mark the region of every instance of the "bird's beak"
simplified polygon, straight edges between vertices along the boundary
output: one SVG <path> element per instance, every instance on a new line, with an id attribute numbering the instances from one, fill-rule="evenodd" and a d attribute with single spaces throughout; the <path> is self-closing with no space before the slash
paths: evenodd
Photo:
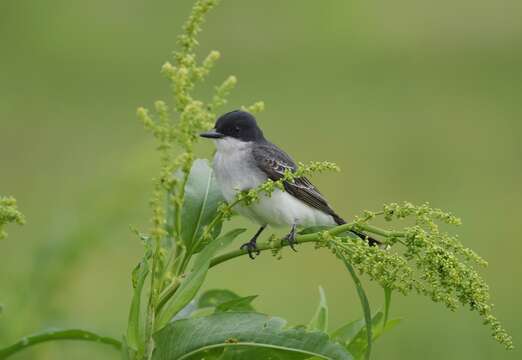
<path id="1" fill-rule="evenodd" d="M 200 133 L 200 136 L 205 138 L 216 139 L 220 139 L 224 137 L 225 135 L 219 132 L 218 132 L 214 129 L 207 132 Z"/>

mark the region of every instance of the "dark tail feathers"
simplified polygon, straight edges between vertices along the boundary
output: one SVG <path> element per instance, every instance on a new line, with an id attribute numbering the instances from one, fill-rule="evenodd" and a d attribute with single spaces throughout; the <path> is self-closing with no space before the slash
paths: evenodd
<path id="1" fill-rule="evenodd" d="M 370 246 L 374 246 L 382 244 L 381 241 L 380 241 L 365 234 L 361 232 L 354 230 L 349 231 L 354 234 L 360 238 L 364 240 L 367 240 Z M 346 221 L 337 215 L 338 214 L 333 213 L 332 216 L 337 224 L 340 225 L 346 224 Z"/>

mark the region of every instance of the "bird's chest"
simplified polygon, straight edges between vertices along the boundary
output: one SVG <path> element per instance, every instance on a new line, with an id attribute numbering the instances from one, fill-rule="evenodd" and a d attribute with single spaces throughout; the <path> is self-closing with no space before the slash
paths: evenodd
<path id="1" fill-rule="evenodd" d="M 256 187 L 263 183 L 268 178 L 254 164 L 250 149 L 237 149 L 229 152 L 221 151 L 217 151 L 214 159 L 213 166 L 217 181 L 225 199 L 230 202 L 239 191 L 251 189 Z"/>

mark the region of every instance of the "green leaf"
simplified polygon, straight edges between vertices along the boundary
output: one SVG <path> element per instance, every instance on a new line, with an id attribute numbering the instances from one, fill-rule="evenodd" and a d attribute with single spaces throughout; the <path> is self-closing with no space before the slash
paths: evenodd
<path id="1" fill-rule="evenodd" d="M 239 229 L 235 229 L 230 231 L 206 245 L 203 251 L 196 255 L 194 260 L 193 269 L 196 269 L 205 265 L 208 267 L 212 258 L 217 251 L 230 245 L 235 239 L 239 235 L 246 231 L 246 229 L 243 228 Z"/>
<path id="2" fill-rule="evenodd" d="M 342 326 L 330 334 L 331 338 L 336 341 L 342 344 L 347 344 L 362 330 L 365 325 L 364 319 L 358 319 Z"/>
<path id="3" fill-rule="evenodd" d="M 126 338 L 124 337 L 122 342 L 121 355 L 122 360 L 130 360 L 135 359 L 137 358 L 136 351 L 130 347 L 129 346 L 129 345 Z"/>
<path id="4" fill-rule="evenodd" d="M 368 347 L 368 343 L 367 328 L 363 327 L 354 337 L 347 346 L 350 352 L 353 354 L 356 359 L 363 356 L 366 352 Z M 379 324 L 381 324 L 383 317 L 383 312 L 379 312 L 375 315 L 374 315 L 371 321 L 372 336 L 372 340 L 374 340 L 376 336 L 374 332 Z"/>
<path id="5" fill-rule="evenodd" d="M 160 329 L 164 326 L 195 297 L 198 291 L 203 283 L 209 268 L 211 258 L 219 249 L 227 246 L 239 235 L 245 231 L 245 229 L 235 229 L 209 243 L 195 258 L 192 269 L 182 282 L 174 294 L 167 302 L 158 315 L 156 322 L 156 330 Z"/>
<path id="6" fill-rule="evenodd" d="M 197 302 L 195 298 L 194 300 L 190 301 L 183 309 L 178 312 L 172 320 L 174 321 L 191 317 L 193 313 L 199 310 L 201 310 L 199 309 Z"/>
<path id="7" fill-rule="evenodd" d="M 219 304 L 215 309 L 215 312 L 238 311 L 254 311 L 254 310 L 251 304 L 253 300 L 257 298 L 257 294 L 252 296 L 242 297 Z"/>
<path id="8" fill-rule="evenodd" d="M 347 345 L 347 349 L 352 353 L 355 359 L 363 359 L 368 347 L 366 328 L 362 327 L 360 331 L 350 341 Z M 387 321 L 387 325 L 384 325 L 384 314 L 381 312 L 379 312 L 373 316 L 372 321 L 372 341 L 376 340 L 385 332 L 390 330 L 400 323 L 401 319 L 394 319 Z"/>
<path id="9" fill-rule="evenodd" d="M 198 307 L 211 307 L 216 309 L 216 312 L 223 311 L 255 311 L 251 304 L 251 303 L 258 295 L 243 297 L 227 289 L 213 289 L 207 291 L 200 296 L 198 300 Z"/>
<path id="10" fill-rule="evenodd" d="M 342 258 L 342 259 L 353 280 L 363 309 L 366 332 L 365 333 L 367 338 L 365 355 L 365 359 L 368 360 L 370 359 L 371 350 L 372 346 L 372 327 L 371 322 L 372 320 L 371 315 L 371 311 L 368 299 L 365 292 L 361 282 L 352 266 L 346 259 Z"/>
<path id="11" fill-rule="evenodd" d="M 328 309 L 326 297 L 324 290 L 320 285 L 319 287 L 320 300 L 315 314 L 307 327 L 311 330 L 317 330 L 327 332 L 328 326 Z"/>
<path id="12" fill-rule="evenodd" d="M 264 348 L 258 347 L 254 348 L 247 346 L 238 346 L 236 347 L 229 347 L 222 350 L 221 355 L 216 359 L 221 360 L 234 360 L 257 359 L 284 360 L 293 360 L 310 359 L 301 353 L 269 348 Z M 324 359 L 321 357 L 313 357 L 316 359 Z M 207 356 L 205 354 L 205 360 L 207 360 Z M 196 360 L 195 358 L 190 360 Z"/>
<path id="13" fill-rule="evenodd" d="M 225 289 L 212 289 L 206 291 L 195 300 L 192 301 L 188 304 L 180 311 L 176 315 L 172 320 L 177 320 L 199 316 L 206 316 L 215 312 L 232 311 L 255 311 L 251 304 L 251 303 L 258 295 L 252 296 L 242 297 L 232 291 Z"/>
<path id="14" fill-rule="evenodd" d="M 142 290 L 149 271 L 147 259 L 145 258 L 137 265 L 132 274 L 133 294 L 129 315 L 126 344 L 135 351 L 141 352 L 143 348 L 141 340 L 141 328 L 140 323 Z"/>
<path id="15" fill-rule="evenodd" d="M 222 303 L 241 298 L 239 295 L 227 289 L 212 289 L 206 291 L 199 297 L 198 302 L 198 307 L 215 307 Z"/>
<path id="16" fill-rule="evenodd" d="M 318 357 L 308 358 L 299 353 L 277 349 L 257 347 L 238 345 L 240 346 L 231 346 L 224 348 L 218 348 L 197 353 L 184 360 L 251 360 L 263 360 L 267 359 L 272 360 L 301 360 L 305 358 L 308 360 L 312 359 L 317 360 L 322 360 L 322 357 Z"/>
<path id="17" fill-rule="evenodd" d="M 206 159 L 197 159 L 194 162 L 190 171 L 184 191 L 184 200 L 181 212 L 181 234 L 182 240 L 187 248 L 193 253 L 199 252 L 202 248 L 202 244 L 197 244 L 202 234 L 204 227 L 209 224 L 216 215 L 219 204 L 224 200 L 216 182 L 213 172 Z M 221 223 L 214 227 L 213 239 L 218 237 L 221 230 Z"/>
<path id="18" fill-rule="evenodd" d="M 353 321 L 343 326 L 331 333 L 331 339 L 345 345 L 355 359 L 362 359 L 364 356 L 367 349 L 367 336 L 364 319 L 358 319 L 360 320 Z M 381 335 L 395 327 L 401 320 L 397 319 L 388 320 L 386 325 L 384 325 L 384 316 L 382 312 L 377 312 L 372 318 L 371 325 L 372 323 L 372 340 L 374 341 L 378 339 Z"/>
<path id="19" fill-rule="evenodd" d="M 142 294 L 145 281 L 149 273 L 149 260 L 152 256 L 152 246 L 150 237 L 138 231 L 137 229 L 131 228 L 131 231 L 137 235 L 143 243 L 145 255 L 133 270 L 132 275 L 133 294 L 129 314 L 127 332 L 126 345 L 133 350 L 141 353 L 143 351 L 141 318 L 141 306 Z"/>
<path id="20" fill-rule="evenodd" d="M 222 356 L 236 356 L 235 352 L 229 355 L 224 350 L 232 349 L 243 352 L 243 359 L 265 359 L 275 355 L 278 360 L 283 354 L 285 359 L 302 359 L 317 356 L 322 359 L 341 360 L 348 360 L 353 358 L 348 351 L 339 344 L 332 342 L 326 333 L 318 332 L 309 332 L 303 327 L 285 329 L 286 321 L 279 318 L 251 312 L 224 312 L 205 317 L 186 319 L 173 322 L 154 335 L 156 349 L 153 355 L 153 360 L 176 360 L 199 359 L 211 354 L 214 359 L 218 350 L 222 350 Z"/>
<path id="21" fill-rule="evenodd" d="M 208 316 L 213 314 L 214 312 L 215 314 L 215 308 L 210 307 L 206 307 L 204 308 L 200 308 L 192 312 L 190 315 L 191 318 L 198 317 Z"/>

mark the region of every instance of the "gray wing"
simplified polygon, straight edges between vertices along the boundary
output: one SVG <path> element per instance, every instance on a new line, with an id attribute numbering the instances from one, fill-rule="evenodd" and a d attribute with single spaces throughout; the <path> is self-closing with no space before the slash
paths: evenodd
<path id="1" fill-rule="evenodd" d="M 271 143 L 264 145 L 257 145 L 253 150 L 253 156 L 257 166 L 261 170 L 272 180 L 276 181 L 282 178 L 286 170 L 295 171 L 297 167 L 293 160 L 283 151 Z M 287 192 L 308 205 L 325 213 L 333 216 L 336 222 L 343 221 L 337 215 L 329 206 L 326 200 L 316 187 L 305 177 L 300 177 L 291 182 L 284 181 L 284 187 Z"/>

